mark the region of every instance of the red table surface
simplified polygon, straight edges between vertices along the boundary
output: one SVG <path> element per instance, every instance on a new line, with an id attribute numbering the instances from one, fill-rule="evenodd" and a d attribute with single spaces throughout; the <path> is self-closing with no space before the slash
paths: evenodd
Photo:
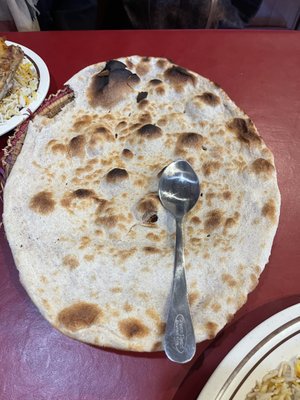
<path id="1" fill-rule="evenodd" d="M 110 400 L 161 399 L 168 400 L 195 399 L 210 375 L 224 356 L 247 332 L 272 314 L 300 301 L 300 189 L 299 185 L 300 167 L 300 33 L 277 31 L 184 31 L 88 31 L 66 32 L 6 33 L 6 38 L 24 45 L 39 54 L 47 63 L 51 77 L 50 93 L 57 91 L 70 76 L 89 64 L 122 56 L 135 54 L 166 57 L 217 82 L 242 109 L 253 119 L 265 141 L 274 153 L 282 198 L 281 217 L 270 260 L 255 291 L 251 293 L 245 306 L 238 312 L 233 320 L 217 337 L 214 341 L 198 344 L 195 358 L 186 365 L 177 365 L 167 360 L 163 353 L 128 353 L 93 347 L 67 338 L 53 328 L 44 320 L 30 300 L 20 283 L 9 248 L 2 229 L 0 244 L 0 400 L 93 400 L 106 399 Z M 7 134 L 0 139 L 1 149 L 5 146 L 7 139 Z"/>

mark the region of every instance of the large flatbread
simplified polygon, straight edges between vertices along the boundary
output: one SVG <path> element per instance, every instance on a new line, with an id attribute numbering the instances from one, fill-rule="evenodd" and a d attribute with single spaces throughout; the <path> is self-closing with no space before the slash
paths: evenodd
<path id="1" fill-rule="evenodd" d="M 175 225 L 172 217 L 163 209 L 157 195 L 159 177 L 164 167 L 177 158 L 187 159 L 197 172 L 201 185 L 201 197 L 185 221 L 186 247 L 186 271 L 190 305 L 197 343 L 215 336 L 245 302 L 248 294 L 257 286 L 259 276 L 268 260 L 279 217 L 280 199 L 273 156 L 259 135 L 253 123 L 229 98 L 220 87 L 201 76 L 162 59 L 134 56 L 88 66 L 68 81 L 75 94 L 75 99 L 53 118 L 37 117 L 30 124 L 24 145 L 4 188 L 4 221 L 6 234 L 23 284 L 31 298 L 45 318 L 54 326 L 65 334 L 82 341 L 102 346 L 139 351 L 161 350 L 172 279 Z"/>

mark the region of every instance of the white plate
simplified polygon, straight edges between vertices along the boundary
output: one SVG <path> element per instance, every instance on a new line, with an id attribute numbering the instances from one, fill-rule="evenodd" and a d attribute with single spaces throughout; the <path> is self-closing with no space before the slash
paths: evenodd
<path id="1" fill-rule="evenodd" d="M 300 355 L 300 303 L 279 312 L 259 325 L 243 338 L 228 354 L 223 360 L 212 375 L 198 397 L 198 400 L 244 400 L 255 385 L 256 381 L 260 381 L 266 373 L 278 367 L 282 361 L 289 361 Z"/>
<path id="2" fill-rule="evenodd" d="M 8 132 L 16 127 L 27 118 L 30 114 L 30 112 L 34 112 L 41 104 L 45 98 L 47 94 L 49 88 L 50 82 L 50 78 L 48 69 L 44 61 L 36 53 L 24 46 L 10 41 L 4 41 L 9 45 L 17 45 L 23 50 L 25 55 L 32 63 L 36 69 L 39 77 L 39 82 L 36 99 L 29 104 L 28 106 L 21 110 L 21 114 L 11 118 L 3 124 L 0 124 L 0 136 Z"/>

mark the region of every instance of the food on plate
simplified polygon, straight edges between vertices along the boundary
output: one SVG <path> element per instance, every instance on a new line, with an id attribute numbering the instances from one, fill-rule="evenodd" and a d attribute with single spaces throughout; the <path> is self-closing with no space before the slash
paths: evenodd
<path id="1" fill-rule="evenodd" d="M 0 101 L 4 97 L 12 86 L 14 77 L 17 69 L 23 58 L 24 54 L 21 48 L 13 45 L 7 46 L 3 38 L 0 38 Z"/>
<path id="2" fill-rule="evenodd" d="M 289 362 L 282 362 L 278 369 L 275 369 L 266 374 L 263 378 L 261 382 L 258 382 L 251 392 L 246 396 L 246 400 L 300 400 L 300 360 L 298 357 L 295 361 Z"/>
<path id="3" fill-rule="evenodd" d="M 98 345 L 138 351 L 161 350 L 173 272 L 175 229 L 174 220 L 161 205 L 157 194 L 159 178 L 163 169 L 173 160 L 182 158 L 191 163 L 201 182 L 201 194 L 196 205 L 187 216 L 184 227 L 188 238 L 185 249 L 187 283 L 192 316 L 197 342 L 213 338 L 245 302 L 248 294 L 256 287 L 260 274 L 268 260 L 279 219 L 280 199 L 273 156 L 249 117 L 236 106 L 219 86 L 199 75 L 162 58 L 132 56 L 88 66 L 67 82 L 74 92 L 74 99 L 52 118 L 37 116 L 30 122 L 24 144 L 4 188 L 4 210 L 3 219 L 6 233 L 22 283 L 39 310 L 50 323 L 65 334 L 82 341 Z"/>
<path id="4" fill-rule="evenodd" d="M 37 72 L 30 60 L 25 57 L 23 51 L 19 46 L 11 45 L 6 45 L 5 41 L 0 38 L 0 123 L 3 123 L 8 120 L 13 116 L 19 114 L 21 109 L 30 104 L 34 100 L 38 86 L 38 79 Z"/>

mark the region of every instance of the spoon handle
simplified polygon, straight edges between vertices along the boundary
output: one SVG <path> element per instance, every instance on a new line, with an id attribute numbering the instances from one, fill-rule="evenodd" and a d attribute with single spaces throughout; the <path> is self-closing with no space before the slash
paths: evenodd
<path id="1" fill-rule="evenodd" d="M 173 282 L 170 305 L 168 313 L 164 343 L 164 347 L 167 357 L 172 361 L 180 363 L 184 363 L 190 361 L 194 355 L 196 350 L 195 336 L 190 312 L 187 294 L 187 289 L 184 265 L 184 251 L 182 227 L 182 219 L 176 219 L 176 239 L 175 260 Z"/>

